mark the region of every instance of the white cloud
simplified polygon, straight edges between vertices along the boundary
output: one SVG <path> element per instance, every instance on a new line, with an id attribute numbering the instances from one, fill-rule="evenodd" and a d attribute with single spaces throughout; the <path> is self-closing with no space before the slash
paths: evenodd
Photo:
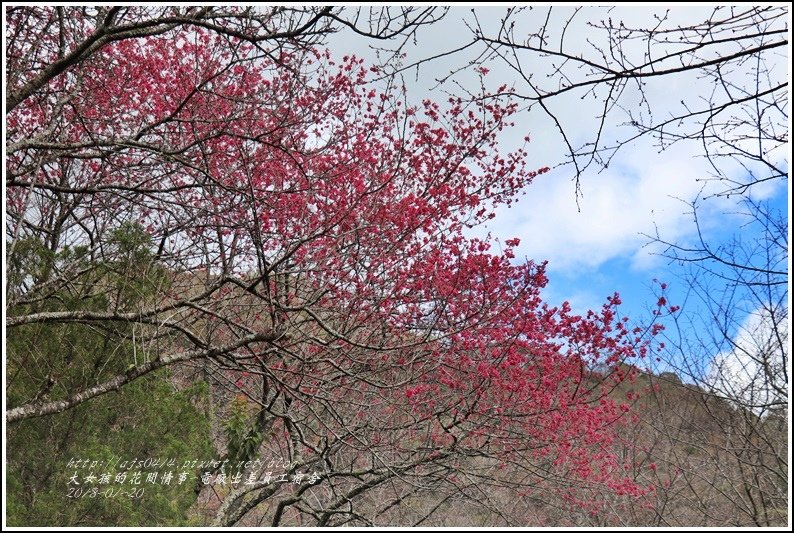
<path id="1" fill-rule="evenodd" d="M 623 164 L 586 177 L 581 183 L 582 196 L 577 209 L 574 186 L 564 169 L 542 176 L 527 190 L 527 194 L 513 208 L 500 211 L 491 229 L 499 237 L 521 236 L 522 240 L 519 253 L 535 259 L 548 259 L 553 269 L 576 270 L 594 268 L 615 257 L 631 256 L 635 268 L 648 268 L 654 265 L 654 259 L 643 245 L 649 240 L 641 234 L 655 234 L 656 227 L 667 240 L 679 240 L 693 231 L 690 209 L 684 202 L 695 198 L 703 185 L 695 179 L 703 175 L 702 163 L 692 159 L 692 154 L 677 148 L 661 157 L 648 150 L 637 149 L 623 158 Z"/>

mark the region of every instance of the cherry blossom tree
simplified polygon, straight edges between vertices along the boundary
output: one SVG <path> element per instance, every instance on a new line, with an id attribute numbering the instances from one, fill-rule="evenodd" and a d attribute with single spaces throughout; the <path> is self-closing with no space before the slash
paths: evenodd
<path id="1" fill-rule="evenodd" d="M 340 524 L 431 523 L 440 509 L 459 499 L 486 511 L 500 524 L 523 524 L 529 517 L 498 501 L 499 490 L 530 499 L 555 494 L 564 502 L 598 513 L 600 503 L 582 498 L 592 486 L 626 498 L 639 498 L 647 490 L 625 475 L 626 461 L 612 453 L 616 430 L 628 420 L 628 407 L 607 394 L 637 372 L 622 363 L 647 354 L 647 331 L 631 330 L 617 313 L 618 295 L 585 317 L 541 301 L 545 264 L 516 259 L 517 238 L 503 242 L 466 237 L 466 231 L 489 219 L 547 168 L 532 168 L 526 147 L 506 154 L 497 144 L 499 132 L 511 126 L 518 104 L 494 93 L 475 101 L 456 98 L 409 107 L 395 79 L 379 86 L 368 82 L 382 73 L 354 57 L 335 58 L 317 46 L 321 36 L 336 27 L 359 28 L 339 11 L 324 9 L 69 8 L 19 7 L 7 10 L 6 244 L 9 279 L 6 295 L 6 326 L 10 339 L 41 326 L 79 325 L 110 343 L 132 343 L 133 356 L 119 365 L 98 365 L 76 377 L 72 362 L 37 359 L 34 347 L 8 353 L 9 371 L 21 372 L 36 386 L 6 410 L 7 423 L 60 414 L 169 366 L 196 380 L 210 379 L 228 400 L 224 461 L 205 479 L 218 498 L 208 503 L 213 524 Z M 406 34 L 433 14 L 407 10 L 398 17 L 376 19 L 372 37 Z M 286 484 L 270 480 L 275 472 L 289 476 Z M 236 475 L 237 481 L 221 486 L 218 478 Z"/>

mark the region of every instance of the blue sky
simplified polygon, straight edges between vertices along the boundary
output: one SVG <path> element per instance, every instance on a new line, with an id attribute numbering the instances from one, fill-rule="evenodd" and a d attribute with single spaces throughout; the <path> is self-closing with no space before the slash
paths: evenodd
<path id="1" fill-rule="evenodd" d="M 574 308 L 581 311 L 601 305 L 607 296 L 617 291 L 621 296 L 623 312 L 633 318 L 646 319 L 650 308 L 654 307 L 659 290 L 659 282 L 667 283 L 667 294 L 671 304 L 676 305 L 683 303 L 686 291 L 684 276 L 686 271 L 681 265 L 660 255 L 664 250 L 653 246 L 650 239 L 638 231 L 633 237 L 629 234 L 624 235 L 624 246 L 589 261 L 585 258 L 577 260 L 580 253 L 587 254 L 592 246 L 551 249 L 556 257 L 551 257 L 548 267 L 550 282 L 545 294 L 550 301 L 569 300 Z M 757 228 L 745 226 L 745 221 L 734 214 L 740 207 L 731 202 L 721 202 L 721 206 L 702 221 L 705 228 L 704 237 L 715 247 L 734 238 L 749 240 L 757 238 Z M 763 198 L 774 208 L 788 214 L 789 196 L 786 184 L 782 183 Z M 673 241 L 682 244 L 694 243 L 694 224 L 689 217 L 685 217 L 675 231 L 669 230 Z M 621 224 L 621 213 L 614 213 L 615 224 Z M 680 202 L 680 211 L 685 214 L 690 208 Z M 643 222 L 653 222 L 653 214 Z M 597 248 L 598 243 L 593 243 L 592 248 Z"/>

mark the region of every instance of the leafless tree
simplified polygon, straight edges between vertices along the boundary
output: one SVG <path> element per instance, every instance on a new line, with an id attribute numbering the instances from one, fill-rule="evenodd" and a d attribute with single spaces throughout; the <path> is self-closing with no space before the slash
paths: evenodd
<path id="1" fill-rule="evenodd" d="M 489 59 L 498 58 L 510 67 L 522 82 L 513 89 L 515 94 L 526 101 L 529 110 L 544 113 L 556 126 L 569 152 L 565 163 L 573 165 L 577 181 L 588 168 L 607 167 L 621 150 L 631 149 L 633 143 L 644 136 L 652 139 L 660 152 L 677 143 L 695 143 L 712 168 L 712 174 L 701 179 L 719 181 L 718 194 L 741 194 L 758 184 L 787 178 L 788 84 L 786 73 L 788 42 L 788 7 L 725 6 L 716 8 L 702 22 L 680 21 L 676 8 L 658 12 L 653 23 L 642 27 L 620 19 L 632 17 L 632 9 L 609 9 L 604 20 L 593 20 L 592 8 L 508 8 L 497 31 L 491 31 L 476 20 L 472 25 L 474 39 L 487 47 Z M 581 130 L 580 122 L 573 123 L 552 105 L 565 94 L 569 103 L 579 100 L 582 111 L 595 110 L 593 134 L 582 144 L 578 144 L 572 132 Z M 693 84 L 705 88 L 694 92 L 686 89 Z M 675 99 L 669 96 L 675 86 Z"/>
<path id="2" fill-rule="evenodd" d="M 665 389 L 682 390 L 692 400 L 690 410 L 671 410 L 669 393 L 655 395 L 651 410 L 658 409 L 660 416 L 651 418 L 659 435 L 667 441 L 665 463 L 674 474 L 660 493 L 672 499 L 669 509 L 682 514 L 659 517 L 667 525 L 689 523 L 764 526 L 784 524 L 787 520 L 788 480 L 788 439 L 786 427 L 789 414 L 789 399 L 788 216 L 768 203 L 747 198 L 742 202 L 743 236 L 735 235 L 724 241 L 714 241 L 699 224 L 697 203 L 691 206 L 698 237 L 693 244 L 667 243 L 656 236 L 657 243 L 666 246 L 664 255 L 683 269 L 678 282 L 684 287 L 681 308 L 664 335 L 667 347 L 660 355 L 660 367 L 672 370 L 684 383 L 674 383 L 661 377 Z"/>

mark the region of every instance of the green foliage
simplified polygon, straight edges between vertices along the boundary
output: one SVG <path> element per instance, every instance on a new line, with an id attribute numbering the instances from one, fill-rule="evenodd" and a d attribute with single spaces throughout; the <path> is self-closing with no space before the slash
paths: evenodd
<path id="1" fill-rule="evenodd" d="M 187 520 L 187 511 L 195 500 L 193 470 L 185 483 L 177 484 L 177 477 L 185 460 L 205 460 L 213 456 L 208 420 L 197 406 L 206 401 L 206 388 L 194 387 L 178 392 L 169 384 L 164 373 L 139 380 L 115 393 L 108 394 L 57 415 L 22 421 L 8 426 L 8 468 L 7 519 L 10 526 L 138 526 L 177 525 Z M 176 459 L 176 465 L 138 469 L 143 472 L 173 472 L 175 478 L 170 485 L 151 484 L 127 485 L 111 483 L 109 487 L 146 490 L 139 500 L 121 496 L 68 498 L 69 478 L 76 473 L 85 491 L 84 477 L 90 473 L 97 476 L 107 472 L 114 477 L 122 468 L 76 468 L 68 466 L 70 459 L 88 459 L 104 466 L 119 460 Z"/>
<path id="2" fill-rule="evenodd" d="M 139 224 L 126 222 L 122 224 L 110 233 L 105 251 L 105 260 L 103 266 L 115 289 L 115 301 L 119 303 L 118 307 L 127 308 L 132 308 L 134 304 L 149 295 L 165 288 L 167 277 L 164 269 L 154 262 L 154 257 L 150 249 L 151 243 L 151 238 Z"/>
<path id="3" fill-rule="evenodd" d="M 51 261 L 53 257 L 52 252 L 43 245 L 39 240 L 32 238 L 21 238 L 16 243 L 13 249 L 13 254 L 8 258 L 7 265 L 7 276 L 9 287 L 20 287 L 28 280 L 33 282 L 37 282 L 43 278 L 45 274 L 44 269 L 47 263 Z"/>
<path id="4" fill-rule="evenodd" d="M 210 438 L 210 422 L 203 409 L 209 399 L 206 383 L 178 387 L 174 372 L 164 369 L 59 414 L 24 420 L 7 426 L 7 523 L 16 526 L 145 526 L 186 524 L 189 509 L 196 499 L 195 468 L 182 468 L 186 460 L 207 460 L 215 457 Z M 78 323 L 36 323 L 7 330 L 7 402 L 10 408 L 27 403 L 57 400 L 125 372 L 129 365 L 156 357 L 161 350 L 174 349 L 167 337 L 144 340 L 148 332 L 141 325 L 110 320 L 89 325 Z M 123 224 L 108 235 L 101 258 L 89 258 L 85 248 L 65 248 L 55 253 L 33 240 L 20 240 L 14 251 L 9 282 L 14 290 L 24 291 L 26 279 L 41 283 L 64 263 L 78 264 L 86 271 L 59 290 L 25 306 L 11 307 L 8 314 L 51 311 L 104 311 L 149 303 L 165 286 L 166 270 L 155 264 L 148 237 L 139 225 Z M 142 472 L 143 480 L 140 485 L 114 482 L 122 461 L 160 459 L 158 467 L 129 469 Z M 139 498 L 101 495 L 105 489 L 144 490 Z M 170 484 L 147 483 L 145 474 L 156 471 L 159 477 L 170 470 L 174 476 Z M 70 478 L 76 474 L 82 490 L 79 498 L 69 498 Z M 112 483 L 85 483 L 85 476 L 111 474 Z M 73 458 L 97 462 L 94 467 L 68 465 Z M 185 471 L 190 477 L 178 484 L 178 474 Z M 100 495 L 90 496 L 89 487 L 98 486 Z"/>
<path id="5" fill-rule="evenodd" d="M 246 400 L 242 397 L 236 397 L 230 406 L 229 415 L 225 428 L 227 438 L 228 458 L 230 463 L 243 462 L 253 458 L 262 442 L 263 434 L 258 430 L 257 425 L 250 422 L 251 416 Z"/>

